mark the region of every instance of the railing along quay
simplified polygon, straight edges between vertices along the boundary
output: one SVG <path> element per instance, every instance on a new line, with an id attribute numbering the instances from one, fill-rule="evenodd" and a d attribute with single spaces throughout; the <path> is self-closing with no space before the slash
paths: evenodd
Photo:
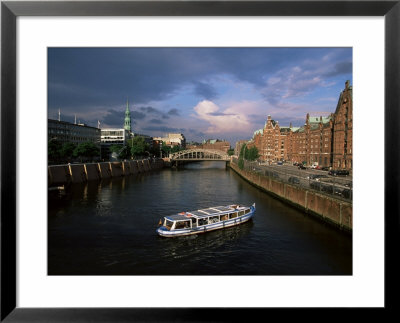
<path id="1" fill-rule="evenodd" d="M 328 171 L 317 170 L 309 168 L 305 169 L 299 169 L 295 166 L 291 165 L 267 165 L 254 162 L 244 161 L 244 170 L 254 172 L 264 176 L 270 177 L 277 181 L 278 181 L 313 191 L 342 200 L 346 201 L 351 203 L 353 197 L 352 176 L 334 176 L 328 175 Z M 238 164 L 238 158 L 233 158 L 234 163 Z"/>

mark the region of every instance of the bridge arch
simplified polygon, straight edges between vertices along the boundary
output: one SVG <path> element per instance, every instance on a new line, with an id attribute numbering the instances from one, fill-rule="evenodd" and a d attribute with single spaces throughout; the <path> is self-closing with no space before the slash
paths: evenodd
<path id="1" fill-rule="evenodd" d="M 192 149 L 184 150 L 171 154 L 170 157 L 171 161 L 215 161 L 219 160 L 224 161 L 229 161 L 230 159 L 229 155 L 221 150 L 203 149 L 197 148 L 199 149 Z"/>

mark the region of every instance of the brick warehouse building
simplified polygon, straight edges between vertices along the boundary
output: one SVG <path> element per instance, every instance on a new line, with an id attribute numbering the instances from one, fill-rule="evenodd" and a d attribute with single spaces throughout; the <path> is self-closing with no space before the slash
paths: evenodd
<path id="1" fill-rule="evenodd" d="M 341 94 L 336 108 L 333 129 L 333 159 L 332 166 L 336 169 L 352 169 L 352 102 L 352 86 L 349 85 L 349 80 L 345 84 L 345 90 Z"/>
<path id="2" fill-rule="evenodd" d="M 272 120 L 269 115 L 263 129 L 260 129 L 255 132 L 252 139 L 248 144 L 249 147 L 254 146 L 259 150 L 260 159 L 269 163 L 282 160 L 294 162 L 299 162 L 309 165 L 316 163 L 321 166 L 331 166 L 335 169 L 352 169 L 352 88 L 347 80 L 345 84 L 345 89 L 341 92 L 335 112 L 327 116 L 311 116 L 307 114 L 304 126 L 300 127 L 280 127 L 277 121 Z"/>

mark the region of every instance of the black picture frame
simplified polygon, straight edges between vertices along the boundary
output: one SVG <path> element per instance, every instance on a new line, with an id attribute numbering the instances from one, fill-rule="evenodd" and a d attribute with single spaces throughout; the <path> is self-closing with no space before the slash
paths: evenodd
<path id="1" fill-rule="evenodd" d="M 107 322 L 150 321 L 158 322 L 173 321 L 177 322 L 204 321 L 242 321 L 244 315 L 250 320 L 256 320 L 257 315 L 264 315 L 266 309 L 246 308 L 174 308 L 170 309 L 162 308 L 17 308 L 16 271 L 16 138 L 17 131 L 16 116 L 16 20 L 17 16 L 383 16 L 385 20 L 385 184 L 385 303 L 384 309 L 376 308 L 374 312 L 367 311 L 368 318 L 380 318 L 389 311 L 396 311 L 396 295 L 398 284 L 396 259 L 399 254 L 399 178 L 399 138 L 400 79 L 400 1 L 265 1 L 77 1 L 1 1 L 1 287 L 1 321 L 10 322 L 83 322 L 92 321 Z M 280 315 L 279 320 L 285 319 L 288 308 L 278 309 L 270 309 Z M 371 165 L 371 167 L 381 167 L 381 165 Z M 330 318 L 334 315 L 331 309 Z M 289 309 L 299 311 L 302 309 Z"/>

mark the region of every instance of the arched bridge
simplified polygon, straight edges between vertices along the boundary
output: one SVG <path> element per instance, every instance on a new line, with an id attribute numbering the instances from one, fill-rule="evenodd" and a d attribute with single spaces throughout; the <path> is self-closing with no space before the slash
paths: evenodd
<path id="1" fill-rule="evenodd" d="M 220 150 L 202 149 L 190 149 L 177 152 L 170 155 L 170 160 L 173 161 L 226 161 L 230 161 L 230 158 L 228 154 Z"/>

